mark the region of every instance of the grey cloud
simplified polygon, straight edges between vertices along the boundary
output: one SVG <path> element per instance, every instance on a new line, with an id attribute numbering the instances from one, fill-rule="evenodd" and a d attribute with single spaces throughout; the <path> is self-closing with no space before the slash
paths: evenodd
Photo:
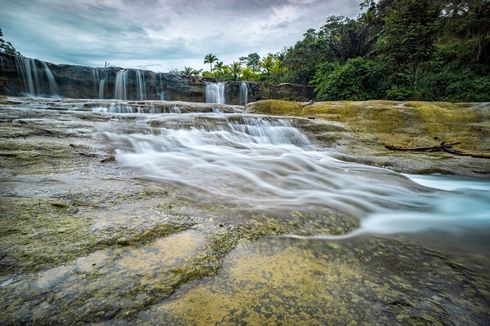
<path id="1" fill-rule="evenodd" d="M 311 27 L 318 29 L 329 15 L 355 16 L 358 11 L 358 0 L 337 1 L 331 0 L 249 0 L 211 0 L 207 1 L 193 0 L 77 0 L 0 0 L 0 26 L 9 40 L 25 55 L 59 63 L 101 65 L 107 60 L 129 67 L 151 67 L 161 70 L 179 69 L 191 64 L 196 68 L 203 68 L 202 57 L 212 51 L 227 63 L 241 56 L 253 52 L 265 53 L 278 51 L 300 39 L 305 30 Z"/>

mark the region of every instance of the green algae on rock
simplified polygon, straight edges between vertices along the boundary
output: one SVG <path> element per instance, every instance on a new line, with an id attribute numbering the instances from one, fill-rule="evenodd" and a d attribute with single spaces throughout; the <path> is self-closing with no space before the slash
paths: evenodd
<path id="1" fill-rule="evenodd" d="M 411 246 L 407 253 L 396 241 L 384 239 L 365 239 L 337 242 L 291 240 L 285 239 L 265 240 L 252 244 L 242 244 L 225 259 L 224 268 L 218 277 L 205 279 L 179 291 L 170 299 L 138 315 L 138 320 L 144 323 L 170 322 L 178 324 L 208 325 L 217 323 L 232 324 L 303 324 L 307 325 L 348 324 L 436 324 L 449 315 L 449 322 L 477 325 L 489 318 L 484 298 L 488 295 L 488 277 L 479 278 L 479 286 L 459 283 L 465 276 L 466 270 L 449 267 L 448 257 L 434 256 L 423 247 Z M 421 254 L 425 256 L 420 264 L 411 264 L 413 258 Z M 395 264 L 393 257 L 402 253 L 407 256 Z M 403 275 L 399 274 L 401 270 L 407 271 Z M 440 287 L 444 282 L 445 290 Z"/>
<path id="2" fill-rule="evenodd" d="M 360 227 L 359 217 L 344 210 L 306 201 L 299 204 L 272 208 L 224 195 L 214 195 L 213 183 L 198 189 L 147 175 L 138 169 L 122 166 L 117 150 L 125 145 L 111 143 L 106 133 L 117 131 L 124 135 L 144 133 L 161 136 L 170 118 L 157 115 L 104 113 L 71 110 L 22 109 L 22 104 L 0 108 L 0 153 L 7 159 L 1 161 L 0 218 L 0 298 L 0 324 L 100 323 L 104 324 L 169 323 L 180 324 L 219 323 L 238 324 L 246 320 L 250 323 L 369 324 L 374 320 L 387 324 L 436 324 L 448 320 L 453 323 L 484 324 L 488 319 L 488 276 L 480 270 L 468 267 L 465 261 L 413 244 L 411 239 L 398 240 L 369 236 L 338 241 L 306 241 L 280 238 L 284 236 L 344 235 Z M 352 141 L 362 132 L 344 121 L 294 117 L 290 124 L 306 132 L 321 145 Z M 227 123 L 251 125 L 239 114 L 199 114 L 186 115 L 170 127 L 191 133 L 197 124 L 208 131 L 225 127 Z M 375 182 L 394 181 L 404 189 L 426 194 L 431 192 L 390 171 L 382 170 Z M 241 182 L 234 188 L 244 194 L 252 188 L 250 184 Z M 482 266 L 488 266 L 488 258 L 484 254 L 476 260 Z M 311 173 L 311 164 L 291 166 Z M 437 163 L 440 168 L 446 167 L 448 158 L 439 158 Z M 345 161 L 358 158 L 343 154 Z M 270 124 L 274 117 L 266 117 L 265 124 Z M 389 133 L 385 126 L 378 126 L 383 133 Z M 343 186 L 333 184 L 332 192 Z M 305 117 L 316 117 L 310 111 Z M 383 152 L 373 145 L 373 151 Z M 269 193 L 261 192 L 259 199 Z"/>
<path id="3" fill-rule="evenodd" d="M 413 173 L 430 173 L 459 174 L 473 176 L 489 176 L 490 166 L 485 159 L 458 157 L 445 153 L 425 153 L 395 152 L 385 149 L 386 144 L 407 147 L 418 147 L 438 145 L 444 141 L 449 143 L 456 142 L 460 143 L 457 148 L 468 151 L 486 153 L 490 152 L 490 111 L 486 103 L 462 103 L 458 104 L 442 102 L 409 102 L 375 101 L 354 102 L 350 101 L 304 103 L 273 100 L 266 100 L 247 104 L 247 112 L 286 116 L 317 118 L 314 122 L 317 127 L 309 133 L 328 147 L 334 147 L 342 153 L 350 155 L 350 157 L 339 156 L 339 158 L 377 166 L 388 167 L 400 172 Z M 346 129 L 332 132 L 331 123 L 341 123 Z"/>

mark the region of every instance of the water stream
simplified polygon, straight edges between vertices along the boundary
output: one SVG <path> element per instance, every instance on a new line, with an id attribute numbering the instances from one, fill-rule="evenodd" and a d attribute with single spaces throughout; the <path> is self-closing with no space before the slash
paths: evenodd
<path id="1" fill-rule="evenodd" d="M 225 83 L 206 83 L 205 88 L 205 95 L 206 103 L 212 103 L 225 104 Z"/>
<path id="2" fill-rule="evenodd" d="M 104 99 L 104 91 L 105 83 L 105 79 L 101 79 L 99 84 L 98 93 L 98 98 L 100 99 Z"/>
<path id="3" fill-rule="evenodd" d="M 146 85 L 145 80 L 144 71 L 138 70 L 136 70 L 136 78 L 138 94 L 138 100 L 146 100 Z"/>
<path id="4" fill-rule="evenodd" d="M 314 137 L 320 128 L 317 120 L 249 114 L 240 106 L 162 101 L 49 99 L 28 97 L 2 106 L 0 121 L 8 143 L 0 193 L 3 205 L 2 267 L 0 291 L 7 300 L 0 300 L 0 324 L 62 324 L 67 323 L 203 325 L 226 324 L 370 324 L 374 320 L 383 325 L 439 322 L 487 324 L 490 211 L 490 181 L 448 176 L 399 174 L 394 171 L 352 162 Z M 127 71 L 120 70 L 116 87 L 120 98 L 127 96 Z"/>
<path id="5" fill-rule="evenodd" d="M 251 115 L 202 113 L 198 114 L 177 114 L 156 116 L 140 121 L 136 132 L 105 132 L 104 135 L 115 145 L 118 161 L 124 166 L 138 169 L 145 177 L 195 188 L 224 200 L 239 203 L 256 211 L 304 210 L 313 212 L 326 212 L 332 210 L 361 219 L 360 228 L 354 233 L 397 233 L 421 231 L 431 229 L 450 231 L 490 226 L 490 201 L 489 182 L 463 181 L 454 178 L 438 176 L 425 177 L 401 175 L 392 171 L 339 160 L 334 157 L 336 153 L 312 143 L 302 131 L 296 127 L 293 119 Z M 451 184 L 451 187 L 438 187 L 434 182 L 441 184 Z M 420 180 L 429 178 L 429 183 Z"/>
<path id="6" fill-rule="evenodd" d="M 34 96 L 34 95 L 38 95 L 39 89 L 39 81 L 37 71 L 36 63 L 35 59 L 18 56 L 16 58 L 16 63 L 18 72 L 21 78 L 27 94 Z"/>
<path id="7" fill-rule="evenodd" d="M 115 99 L 127 100 L 128 90 L 128 70 L 121 70 L 116 73 L 115 89 L 114 93 Z"/>
<path id="8" fill-rule="evenodd" d="M 242 105 L 246 105 L 248 102 L 248 83 L 244 82 L 243 81 L 240 85 L 240 100 Z"/>
<path id="9" fill-rule="evenodd" d="M 54 76 L 49 68 L 45 62 L 43 62 L 44 71 L 45 71 L 48 80 L 50 91 L 50 96 L 54 96 L 59 95 L 59 89 Z"/>

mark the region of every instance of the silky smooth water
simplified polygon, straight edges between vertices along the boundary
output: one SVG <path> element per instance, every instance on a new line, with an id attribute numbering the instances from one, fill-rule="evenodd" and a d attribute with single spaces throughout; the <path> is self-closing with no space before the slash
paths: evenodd
<path id="1" fill-rule="evenodd" d="M 121 70 L 116 73 L 115 89 L 114 93 L 116 99 L 126 100 L 128 95 L 128 70 Z"/>
<path id="2" fill-rule="evenodd" d="M 49 68 L 46 63 L 43 62 L 43 66 L 48 80 L 50 91 L 50 96 L 54 96 L 59 95 L 59 88 L 56 82 L 56 80 L 54 76 Z"/>
<path id="3" fill-rule="evenodd" d="M 205 88 L 205 97 L 206 103 L 212 103 L 225 104 L 225 83 L 206 83 Z"/>
<path id="4" fill-rule="evenodd" d="M 244 82 L 243 81 L 240 85 L 240 100 L 242 105 L 246 105 L 248 102 L 248 83 Z"/>
<path id="5" fill-rule="evenodd" d="M 154 116 L 139 124 L 138 132 L 105 132 L 104 134 L 115 146 L 117 160 L 124 166 L 138 169 L 145 177 L 194 188 L 226 201 L 240 203 L 251 209 L 274 212 L 280 210 L 306 210 L 319 212 L 332 210 L 360 218 L 360 228 L 353 233 L 397 233 L 421 231 L 431 229 L 454 231 L 469 228 L 490 228 L 490 199 L 489 182 L 482 181 L 470 183 L 449 177 L 431 176 L 430 180 L 435 181 L 439 184 L 453 184 L 450 188 L 437 189 L 421 181 L 422 177 L 402 175 L 389 170 L 334 159 L 334 153 L 312 143 L 302 131 L 294 126 L 294 120 L 264 116 L 210 113 L 206 114 L 179 114 L 164 116 Z"/>

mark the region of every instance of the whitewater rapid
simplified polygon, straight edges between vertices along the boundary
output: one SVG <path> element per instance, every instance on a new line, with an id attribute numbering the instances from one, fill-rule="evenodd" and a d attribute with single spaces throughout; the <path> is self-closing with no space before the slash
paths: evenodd
<path id="1" fill-rule="evenodd" d="M 469 228 L 490 228 L 490 183 L 486 181 L 463 180 L 451 177 L 402 175 L 390 170 L 335 159 L 335 153 L 312 142 L 290 119 L 246 114 L 191 113 L 153 115 L 138 122 L 137 127 L 127 130 L 106 131 L 101 134 L 114 146 L 117 160 L 122 166 L 134 169 L 146 178 L 180 185 L 211 195 L 220 200 L 241 204 L 251 209 L 274 212 L 288 210 L 327 212 L 334 211 L 360 218 L 360 229 L 354 232 L 383 233 L 397 233 L 422 231 L 431 229 L 455 232 Z"/>

